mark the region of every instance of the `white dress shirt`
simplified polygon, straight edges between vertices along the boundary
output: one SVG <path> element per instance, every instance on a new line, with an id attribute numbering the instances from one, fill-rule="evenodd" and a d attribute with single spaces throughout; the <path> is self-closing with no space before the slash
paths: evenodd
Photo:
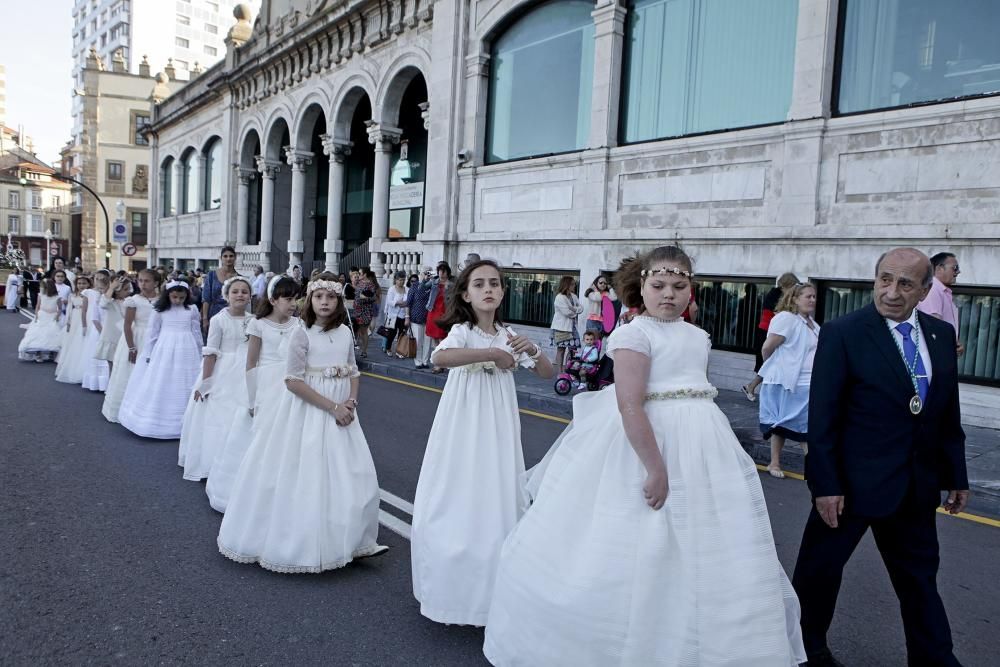
<path id="1" fill-rule="evenodd" d="M 917 311 L 915 308 L 911 313 L 910 317 L 905 321 L 910 323 L 914 327 L 910 335 L 912 339 L 918 343 L 919 353 L 925 368 L 929 387 L 932 379 L 932 367 L 929 353 L 925 338 L 925 333 L 921 327 L 920 332 L 919 340 L 916 339 L 916 333 L 918 326 Z M 887 324 L 891 330 L 896 342 L 902 357 L 903 343 L 903 336 L 896 328 L 897 325 L 902 323 L 885 318 Z M 904 364 L 908 365 L 912 363 L 913 359 L 906 359 L 904 355 Z"/>

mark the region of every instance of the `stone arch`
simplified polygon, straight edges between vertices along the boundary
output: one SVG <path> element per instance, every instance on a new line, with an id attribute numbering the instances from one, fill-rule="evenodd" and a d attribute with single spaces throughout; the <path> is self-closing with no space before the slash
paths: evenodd
<path id="1" fill-rule="evenodd" d="M 470 41 L 478 42 L 481 46 L 483 52 L 488 52 L 488 46 L 483 46 L 519 18 L 536 6 L 543 4 L 546 0 L 499 0 L 483 14 L 476 26 L 474 35 L 470 36 Z"/>
<path id="2" fill-rule="evenodd" d="M 286 118 L 282 116 L 276 116 L 269 121 L 266 132 L 261 143 L 262 155 L 269 160 L 284 160 L 283 150 L 284 138 L 286 131 L 291 137 L 291 132 Z"/>
<path id="3" fill-rule="evenodd" d="M 310 92 L 298 107 L 298 111 L 290 125 L 293 130 L 290 135 L 295 146 L 299 146 L 303 130 L 310 128 L 318 116 L 317 111 L 326 119 L 330 116 L 331 103 L 329 97 L 323 89 L 318 89 Z"/>
<path id="4" fill-rule="evenodd" d="M 374 80 L 365 73 L 357 73 L 347 78 L 341 86 L 335 99 L 330 118 L 327 132 L 338 139 L 347 140 L 350 136 L 352 120 L 359 101 L 364 97 L 368 98 L 371 103 L 374 99 L 373 93 L 377 88 Z"/>
<path id="5" fill-rule="evenodd" d="M 250 126 L 244 129 L 239 145 L 238 164 L 241 168 L 248 169 L 256 169 L 255 159 L 260 150 L 261 143 L 260 134 L 256 127 Z"/>
<path id="6" fill-rule="evenodd" d="M 304 107 L 294 125 L 294 131 L 290 131 L 290 139 L 294 147 L 299 150 L 309 150 L 316 127 L 321 120 L 325 126 L 327 117 L 325 108 L 318 102 L 314 102 Z"/>
<path id="7" fill-rule="evenodd" d="M 424 51 L 414 50 L 404 54 L 394 61 L 387 69 L 387 75 L 382 79 L 380 88 L 373 103 L 374 114 L 379 122 L 395 125 L 398 123 L 399 110 L 403 95 L 409 85 L 418 75 L 424 78 L 425 84 L 427 80 L 426 72 L 430 71 L 429 59 Z"/>

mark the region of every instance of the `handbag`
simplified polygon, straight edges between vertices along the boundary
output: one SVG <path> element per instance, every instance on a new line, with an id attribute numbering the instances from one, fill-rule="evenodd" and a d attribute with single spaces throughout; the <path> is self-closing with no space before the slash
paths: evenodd
<path id="1" fill-rule="evenodd" d="M 388 316 L 384 323 L 377 328 L 376 333 L 380 336 L 387 339 L 394 336 L 394 329 L 388 326 L 389 322 Z"/>
<path id="2" fill-rule="evenodd" d="M 397 354 L 401 355 L 405 358 L 416 358 L 417 348 L 416 340 L 412 333 L 412 330 L 407 329 L 406 333 L 399 340 L 396 348 Z"/>

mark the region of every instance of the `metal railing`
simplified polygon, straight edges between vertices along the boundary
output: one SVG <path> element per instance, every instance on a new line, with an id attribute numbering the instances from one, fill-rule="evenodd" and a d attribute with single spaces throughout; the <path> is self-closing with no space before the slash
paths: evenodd
<path id="1" fill-rule="evenodd" d="M 352 265 L 361 268 L 369 267 L 371 262 L 371 254 L 369 251 L 369 241 L 367 240 L 360 245 L 356 247 L 348 253 L 342 256 L 339 266 L 342 272 L 346 273 Z"/>

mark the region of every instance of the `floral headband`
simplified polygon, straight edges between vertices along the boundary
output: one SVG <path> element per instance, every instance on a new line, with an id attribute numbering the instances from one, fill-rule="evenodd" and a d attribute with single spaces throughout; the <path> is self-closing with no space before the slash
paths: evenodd
<path id="1" fill-rule="evenodd" d="M 309 283 L 306 292 L 309 296 L 314 290 L 321 289 L 328 290 L 334 292 L 336 295 L 341 296 L 343 292 L 343 287 L 339 282 L 327 280 L 316 280 Z"/>
<path id="2" fill-rule="evenodd" d="M 648 269 L 641 270 L 641 277 L 645 278 L 657 275 L 663 275 L 672 274 L 689 278 L 692 278 L 692 272 L 675 267 L 670 267 L 668 268 Z"/>
<path id="3" fill-rule="evenodd" d="M 273 276 L 268 283 L 266 291 L 268 299 L 274 298 L 274 291 L 278 282 L 284 277 L 281 273 Z"/>
<path id="4" fill-rule="evenodd" d="M 252 291 L 252 287 L 249 281 L 245 276 L 237 275 L 227 279 L 223 282 L 222 291 L 223 298 L 228 300 L 227 298 L 229 290 L 232 284 L 238 281 L 244 282 Z"/>
<path id="5" fill-rule="evenodd" d="M 191 291 L 188 285 L 186 282 L 174 280 L 166 283 L 163 290 L 168 291 L 177 288 L 182 288 Z"/>

